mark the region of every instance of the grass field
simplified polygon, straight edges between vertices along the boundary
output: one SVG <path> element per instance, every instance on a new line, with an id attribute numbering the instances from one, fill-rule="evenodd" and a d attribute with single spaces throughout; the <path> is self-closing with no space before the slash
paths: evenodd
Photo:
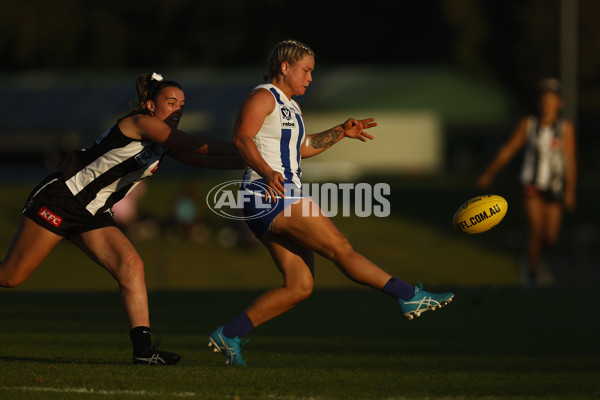
<path id="1" fill-rule="evenodd" d="M 419 319 L 409 321 L 401 317 L 393 301 L 384 295 L 366 290 L 319 290 L 309 299 L 285 315 L 258 328 L 243 351 L 249 366 L 240 368 L 225 366 L 223 357 L 207 348 L 207 333 L 234 315 L 259 292 L 251 291 L 155 292 L 150 297 L 155 333 L 163 337 L 162 348 L 180 353 L 183 357 L 179 365 L 163 367 L 130 365 L 130 344 L 117 293 L 53 293 L 0 291 L 0 399 L 125 399 L 148 398 L 171 399 L 396 399 L 591 399 L 600 397 L 600 321 L 594 308 L 596 297 L 594 290 L 505 288 L 501 289 L 463 289 L 456 291 L 456 300 L 444 309 L 423 314 Z"/>
<path id="2" fill-rule="evenodd" d="M 19 288 L 0 291 L 0 399 L 133 399 L 140 398 L 177 399 L 384 399 L 577 399 L 600 398 L 600 321 L 595 307 L 598 288 L 598 215 L 594 210 L 599 199 L 594 184 L 583 198 L 576 214 L 568 217 L 558 251 L 552 255 L 560 285 L 550 288 L 520 288 L 517 261 L 523 247 L 523 223 L 516 196 L 499 190 L 509 201 L 509 213 L 500 226 L 483 235 L 469 236 L 455 231 L 449 222 L 457 206 L 474 194 L 468 185 L 452 179 L 387 179 L 392 188 L 392 215 L 386 218 L 335 218 L 335 223 L 358 250 L 391 273 L 410 282 L 421 280 L 432 290 L 452 289 L 457 298 L 444 310 L 426 313 L 419 320 L 405 321 L 393 301 L 380 293 L 358 288 L 328 262 L 316 257 L 316 291 L 312 297 L 290 312 L 254 331 L 244 353 L 249 368 L 231 368 L 207 347 L 207 334 L 236 315 L 264 288 L 279 285 L 282 280 L 262 246 L 222 247 L 214 235 L 202 243 L 168 239 L 164 232 L 149 240 L 133 240 L 145 263 L 154 333 L 164 337 L 161 347 L 184 355 L 176 367 L 131 366 L 128 328 L 120 306 L 115 282 L 69 242 L 61 242 L 36 272 Z M 5 251 L 16 228 L 22 203 L 35 183 L 14 183 L 0 187 L 0 253 Z M 187 184 L 183 179 L 154 180 L 139 208 L 164 223 L 174 196 Z M 207 221 L 215 232 L 224 223 L 207 214 Z M 201 195 L 215 182 L 198 180 Z"/>

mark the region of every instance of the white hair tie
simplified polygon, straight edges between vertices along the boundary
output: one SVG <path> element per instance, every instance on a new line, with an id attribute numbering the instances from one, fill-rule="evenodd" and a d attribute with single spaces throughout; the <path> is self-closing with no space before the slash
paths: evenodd
<path id="1" fill-rule="evenodd" d="M 151 76 L 151 80 L 162 81 L 163 79 L 162 75 L 158 73 L 154 72 L 153 72 Z"/>

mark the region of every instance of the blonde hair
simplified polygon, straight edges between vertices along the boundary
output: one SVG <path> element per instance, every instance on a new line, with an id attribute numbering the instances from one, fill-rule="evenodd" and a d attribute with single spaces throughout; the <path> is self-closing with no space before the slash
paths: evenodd
<path id="1" fill-rule="evenodd" d="M 299 41 L 289 39 L 280 42 L 275 45 L 269 54 L 267 62 L 268 70 L 267 75 L 264 76 L 262 82 L 265 83 L 270 82 L 278 73 L 283 62 L 287 62 L 292 65 L 301 60 L 305 56 L 307 55 L 315 57 L 314 51 L 307 45 Z"/>

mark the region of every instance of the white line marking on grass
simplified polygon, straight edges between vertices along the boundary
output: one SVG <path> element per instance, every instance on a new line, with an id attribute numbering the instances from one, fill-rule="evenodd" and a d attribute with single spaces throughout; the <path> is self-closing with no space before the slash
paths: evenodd
<path id="1" fill-rule="evenodd" d="M 178 397 L 189 397 L 196 396 L 196 393 L 192 392 L 156 392 L 144 390 L 107 390 L 88 388 L 77 388 L 67 387 L 63 388 L 43 387 L 26 386 L 16 387 L 8 387 L 0 387 L 0 390 L 7 390 L 27 392 L 40 392 L 63 393 L 97 394 L 104 395 L 124 395 L 147 396 L 164 396 L 166 395 Z"/>

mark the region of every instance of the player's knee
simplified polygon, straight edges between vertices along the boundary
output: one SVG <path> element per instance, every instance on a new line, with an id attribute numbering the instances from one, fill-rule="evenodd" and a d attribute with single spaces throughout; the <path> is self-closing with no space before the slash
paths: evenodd
<path id="1" fill-rule="evenodd" d="M 23 283 L 25 279 L 14 274 L 7 273 L 4 271 L 0 271 L 0 287 L 5 288 L 14 288 L 18 286 Z"/>
<path id="2" fill-rule="evenodd" d="M 350 242 L 344 237 L 339 237 L 333 242 L 328 250 L 329 254 L 329 258 L 333 261 L 336 262 L 345 257 L 353 253 L 354 250 Z"/>
<path id="3" fill-rule="evenodd" d="M 296 304 L 308 298 L 312 294 L 314 286 L 314 282 L 311 275 L 310 277 L 305 277 L 302 279 L 297 280 L 292 283 L 287 283 L 286 286 L 289 291 L 289 296 L 292 303 Z"/>
<path id="4" fill-rule="evenodd" d="M 0 287 L 5 288 L 13 288 L 17 287 L 20 283 L 14 281 L 8 280 L 3 279 L 5 278 L 0 278 Z"/>
<path id="5" fill-rule="evenodd" d="M 297 287 L 295 291 L 296 293 L 296 297 L 299 301 L 297 302 L 302 301 L 310 297 L 313 291 L 314 285 L 312 279 L 310 281 L 306 280 L 304 281 L 299 285 Z"/>
<path id="6" fill-rule="evenodd" d="M 143 281 L 145 279 L 144 274 L 144 264 L 141 258 L 136 254 L 128 257 L 123 260 L 122 264 L 119 268 L 118 281 L 123 285 L 130 285 L 141 280 Z"/>

